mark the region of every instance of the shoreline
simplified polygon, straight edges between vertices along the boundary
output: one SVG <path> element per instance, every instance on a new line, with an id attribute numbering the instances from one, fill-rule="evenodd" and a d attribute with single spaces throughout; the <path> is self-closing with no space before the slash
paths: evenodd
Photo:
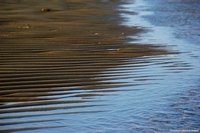
<path id="1" fill-rule="evenodd" d="M 93 79 L 104 70 L 115 67 L 121 64 L 125 64 L 125 60 L 135 57 L 170 54 L 170 52 L 158 49 L 159 47 L 146 44 L 142 45 L 133 44 L 129 43 L 132 39 L 127 36 L 132 36 L 143 31 L 143 30 L 136 27 L 128 27 L 120 25 L 120 21 L 124 19 L 119 17 L 120 12 L 124 12 L 116 9 L 119 4 L 118 2 L 93 2 L 69 1 L 69 3 L 63 3 L 59 1 L 51 1 L 45 5 L 46 3 L 41 3 L 35 7 L 31 7 L 38 2 L 29 3 L 25 1 L 16 2 L 11 4 L 12 1 L 6 1 L 5 6 L 1 7 L 1 25 L 0 30 L 2 31 L 0 34 L 1 44 L 0 49 L 1 65 L 0 69 L 1 73 L 0 79 L 1 85 L 0 91 L 1 103 L 12 101 L 38 100 L 37 96 L 41 96 L 50 90 L 49 88 L 55 88 L 70 86 L 81 86 L 90 85 L 91 83 L 86 81 L 89 79 Z M 30 97 L 27 95 L 30 91 L 40 91 L 40 94 L 34 94 Z M 42 8 L 48 8 L 51 10 L 47 12 L 42 12 Z M 100 85 L 95 80 L 93 84 Z M 85 80 L 86 84 L 81 82 Z M 81 77 L 77 75 L 82 75 Z"/>
<path id="2" fill-rule="evenodd" d="M 49 88 L 71 86 L 85 86 L 80 82 L 83 80 L 88 80 L 87 74 L 91 76 L 88 78 L 92 79 L 100 73 L 108 68 L 112 68 L 125 63 L 124 60 L 136 57 L 156 55 L 164 55 L 170 53 L 170 52 L 163 50 L 159 50 L 157 46 L 150 45 L 146 44 L 142 45 L 133 44 L 129 43 L 132 39 L 127 36 L 132 36 L 143 31 L 143 30 L 136 27 L 128 27 L 120 25 L 120 21 L 124 18 L 119 18 L 119 13 L 123 12 L 116 9 L 119 3 L 115 2 L 93 2 L 69 1 L 69 3 L 62 3 L 62 1 L 52 1 L 48 3 L 41 3 L 35 7 L 31 6 L 37 3 L 37 2 L 30 3 L 22 1 L 11 3 L 13 1 L 6 1 L 1 9 L 1 26 L 0 30 L 2 31 L 0 35 L 1 44 L 0 48 L 1 66 L 0 68 L 1 72 L 0 80 L 1 84 L 1 103 L 9 101 L 34 100 L 38 100 L 34 95 L 31 97 L 26 96 L 29 91 L 40 91 L 46 89 L 45 93 L 49 91 Z M 42 8 L 46 4 L 45 8 L 50 8 L 50 12 L 42 12 Z M 80 79 L 78 74 L 83 75 Z M 72 82 L 69 78 L 73 78 Z M 85 83 L 89 85 L 91 83 Z M 27 93 L 27 88 L 29 89 Z"/>
<path id="3" fill-rule="evenodd" d="M 111 0 L 85 1 L 77 0 L 73 1 L 57 0 L 44 1 L 42 2 L 22 0 L 2 0 L 0 4 L 0 85 L 0 123 L 1 127 L 0 132 L 89 132 L 160 132 L 168 132 L 172 129 L 183 129 L 198 128 L 198 115 L 199 88 L 198 84 L 199 76 L 199 58 L 198 50 L 194 47 L 175 39 L 165 28 L 161 28 L 141 21 L 142 12 L 147 10 L 137 1 L 133 4 Z M 177 53 L 171 51 L 174 49 L 181 52 L 176 55 L 169 55 Z M 153 32 L 146 32 L 146 28 L 151 30 Z M 171 49 L 171 43 L 176 46 Z M 126 8 L 121 4 L 127 4 Z M 46 7 L 46 11 L 41 10 Z"/>

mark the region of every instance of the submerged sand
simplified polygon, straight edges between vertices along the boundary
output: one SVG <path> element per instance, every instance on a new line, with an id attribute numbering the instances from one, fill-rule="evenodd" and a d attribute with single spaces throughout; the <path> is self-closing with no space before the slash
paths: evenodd
<path id="1" fill-rule="evenodd" d="M 134 44 L 130 36 L 134 36 L 145 31 L 137 27 L 128 27 L 120 25 L 120 22 L 124 21 L 120 14 L 125 11 L 118 10 L 118 6 L 121 4 L 126 4 L 126 2 L 113 1 L 107 2 L 88 0 L 83 2 L 82 0 L 45 0 L 41 1 L 13 0 L 1 0 L 0 5 L 0 85 L 0 100 L 1 104 L 7 102 L 33 100 L 41 100 L 46 99 L 45 97 L 41 98 L 41 96 L 47 96 L 50 91 L 58 91 L 76 89 L 77 87 L 80 89 L 97 89 L 107 86 L 112 87 L 120 86 L 120 83 L 116 85 L 109 82 L 101 82 L 100 78 L 97 81 L 96 77 L 107 69 L 116 67 L 125 63 L 125 60 L 130 59 L 135 57 L 167 54 L 168 52 L 159 48 L 159 47 L 146 44 Z M 43 7 L 49 9 L 48 11 L 42 11 Z M 128 13 L 135 14 L 132 12 L 126 12 Z"/>

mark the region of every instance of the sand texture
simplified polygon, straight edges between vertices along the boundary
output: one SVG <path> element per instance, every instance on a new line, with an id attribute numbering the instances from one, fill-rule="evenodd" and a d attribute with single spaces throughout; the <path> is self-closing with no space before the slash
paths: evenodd
<path id="1" fill-rule="evenodd" d="M 124 64 L 124 60 L 130 59 L 135 57 L 156 55 L 163 54 L 167 54 L 168 52 L 159 48 L 156 46 L 145 44 L 139 44 L 129 43 L 135 41 L 129 36 L 134 36 L 145 30 L 135 27 L 128 27 L 120 25 L 120 22 L 125 21 L 119 14 L 125 11 L 118 11 L 119 1 L 107 2 L 87 0 L 88 1 L 76 0 L 48 0 L 38 1 L 16 0 L 1 0 L 0 5 L 0 102 L 16 101 L 37 100 L 46 99 L 38 97 L 49 95 L 48 92 L 53 91 L 76 89 L 76 87 L 83 89 L 93 89 L 100 88 L 103 86 L 112 86 L 112 83 L 101 82 L 95 78 L 101 73 L 107 69 L 116 67 Z"/>

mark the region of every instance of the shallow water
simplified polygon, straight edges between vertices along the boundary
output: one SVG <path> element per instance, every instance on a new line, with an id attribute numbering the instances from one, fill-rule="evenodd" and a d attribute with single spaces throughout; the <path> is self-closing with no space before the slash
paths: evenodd
<path id="1" fill-rule="evenodd" d="M 131 36 L 134 40 L 132 44 L 139 44 L 160 45 L 172 51 L 178 51 L 177 53 L 152 55 L 144 54 L 141 56 L 122 56 L 114 53 L 117 51 L 111 47 L 102 48 L 102 50 L 96 50 L 94 46 L 87 44 L 74 47 L 71 45 L 62 51 L 52 51 L 51 47 L 46 51 L 38 51 L 38 49 L 32 49 L 32 54 L 26 53 L 27 48 L 20 51 L 27 56 L 21 55 L 9 56 L 9 51 L 2 56 L 11 61 L 3 64 L 1 76 L 1 94 L 5 96 L 1 98 L 0 123 L 0 131 L 5 132 L 18 132 L 22 133 L 41 132 L 119 132 L 168 132 L 178 130 L 190 130 L 194 132 L 199 132 L 200 118 L 200 96 L 199 92 L 200 86 L 200 68 L 199 46 L 190 41 L 177 39 L 172 33 L 178 29 L 166 25 L 158 26 L 148 22 L 145 16 L 153 14 L 154 10 L 143 1 L 135 1 L 134 4 L 126 4 L 119 7 L 120 10 L 129 10 L 138 13 L 137 15 L 128 13 L 120 14 L 126 19 L 121 25 L 136 26 L 149 31 Z M 56 55 L 63 55 L 67 50 L 73 56 L 63 56 L 53 56 Z M 88 51 L 93 52 L 94 56 L 89 56 Z M 81 54 L 76 54 L 80 51 L 86 51 Z M 23 62 L 19 63 L 23 57 Z M 42 49 L 42 46 L 36 46 Z M 28 68 L 31 64 L 32 68 Z M 153 5 L 157 7 L 160 5 Z"/>
<path id="2" fill-rule="evenodd" d="M 152 126 L 151 124 L 146 131 L 153 129 L 153 132 L 169 132 L 169 129 L 173 132 L 180 132 L 185 130 L 185 132 L 199 132 L 199 127 L 200 123 L 199 118 L 200 117 L 199 112 L 200 99 L 199 92 L 200 87 L 199 83 L 200 79 L 200 68 L 199 70 L 200 61 L 199 53 L 200 48 L 199 33 L 198 27 L 200 19 L 196 19 L 199 17 L 199 8 L 196 8 L 200 1 L 167 1 L 163 1 L 155 0 L 150 2 L 145 0 L 143 1 L 139 1 L 135 2 L 138 4 L 133 4 L 133 6 L 121 6 L 127 10 L 137 10 L 139 15 L 132 17 L 128 15 L 129 19 L 126 20 L 129 20 L 123 24 L 128 25 L 137 25 L 142 27 L 146 27 L 150 32 L 145 34 L 141 34 L 142 39 L 137 42 L 165 45 L 170 46 L 169 49 L 177 50 L 182 53 L 174 55 L 174 59 L 171 58 L 170 63 L 175 63 L 172 65 L 167 65 L 163 68 L 167 68 L 171 72 L 168 72 L 166 77 L 161 84 L 164 91 L 165 97 L 158 100 L 165 99 L 162 103 L 166 109 L 160 108 L 162 113 L 155 111 L 154 116 L 157 120 L 151 122 Z M 177 72 L 176 69 L 181 70 L 185 70 L 181 72 Z M 185 7 L 190 8 L 191 10 L 186 10 L 185 11 Z M 166 73 L 166 70 L 160 72 L 162 73 Z M 191 11 L 192 9 L 193 11 L 192 15 L 190 16 Z M 173 21 L 168 18 L 171 18 L 174 17 Z M 161 60 L 166 60 L 163 58 L 158 58 Z M 183 34 L 183 32 L 187 32 L 187 34 Z M 167 97 L 169 101 L 165 101 Z M 155 128 L 157 124 L 159 127 Z M 170 92 L 165 92 L 167 90 Z"/>

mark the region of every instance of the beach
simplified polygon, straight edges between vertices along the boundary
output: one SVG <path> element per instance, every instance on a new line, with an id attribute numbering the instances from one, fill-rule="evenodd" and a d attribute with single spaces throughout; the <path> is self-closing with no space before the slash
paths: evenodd
<path id="1" fill-rule="evenodd" d="M 25 89 L 30 91 L 31 88 L 37 89 L 42 88 L 46 88 L 48 92 L 53 87 L 65 87 L 74 83 L 73 80 L 80 82 L 83 79 L 74 76 L 81 74 L 86 76 L 86 80 L 96 75 L 105 69 L 116 66 L 116 64 L 123 62 L 123 59 L 133 57 L 165 54 L 168 52 L 164 50 L 158 50 L 152 46 L 135 44 L 133 45 L 128 42 L 132 39 L 127 36 L 135 35 L 143 30 L 136 27 L 130 27 L 120 26 L 119 22 L 123 20 L 119 16 L 118 10 L 115 10 L 119 3 L 115 2 L 109 4 L 101 2 L 88 2 L 74 1 L 65 2 L 61 1 L 37 2 L 30 2 L 22 1 L 18 2 L 10 1 L 4 1 L 2 5 L 1 12 L 3 12 L 1 24 L 1 63 L 2 91 L 5 90 L 5 95 L 1 95 L 1 100 L 15 101 L 29 99 L 34 99 L 38 97 L 23 94 L 23 99 L 18 91 L 17 94 L 10 92 L 6 92 L 8 88 L 19 89 Z M 52 9 L 44 13 L 41 9 L 46 8 Z M 33 5 L 38 5 L 35 7 L 31 6 Z"/>
<path id="2" fill-rule="evenodd" d="M 135 17 L 139 16 L 139 10 L 123 10 L 137 1 L 103 1 L 99 0 L 95 1 L 89 0 L 85 1 L 77 0 L 46 0 L 41 2 L 21 0 L 16 1 L 12 0 L 1 0 L 0 5 L 0 113 L 0 132 L 56 132 L 135 132 L 154 132 L 169 131 L 173 129 L 184 129 L 179 124 L 185 120 L 188 125 L 187 116 L 193 130 L 197 131 L 198 119 L 199 102 L 196 100 L 194 105 L 186 104 L 189 109 L 195 109 L 191 112 L 195 117 L 174 113 L 175 108 L 181 104 L 174 104 L 176 98 L 180 97 L 186 93 L 181 90 L 183 88 L 194 95 L 199 98 L 197 93 L 199 89 L 198 85 L 199 75 L 196 67 L 199 66 L 198 57 L 198 52 L 190 54 L 191 58 L 183 53 L 187 53 L 179 47 L 180 42 L 173 39 L 178 44 L 172 44 L 168 45 L 164 40 L 158 41 L 151 40 L 152 34 L 147 41 L 144 41 L 146 36 L 150 31 L 147 27 L 135 24 L 137 19 L 129 24 L 122 24 L 128 21 L 125 15 Z M 190 76 L 196 74 L 193 78 L 195 83 L 187 81 Z M 175 122 L 179 123 L 173 127 L 171 124 Z M 179 45 L 173 49 L 171 45 Z M 193 85 L 193 90 L 187 84 Z M 172 103 L 167 102 L 171 99 Z"/>

